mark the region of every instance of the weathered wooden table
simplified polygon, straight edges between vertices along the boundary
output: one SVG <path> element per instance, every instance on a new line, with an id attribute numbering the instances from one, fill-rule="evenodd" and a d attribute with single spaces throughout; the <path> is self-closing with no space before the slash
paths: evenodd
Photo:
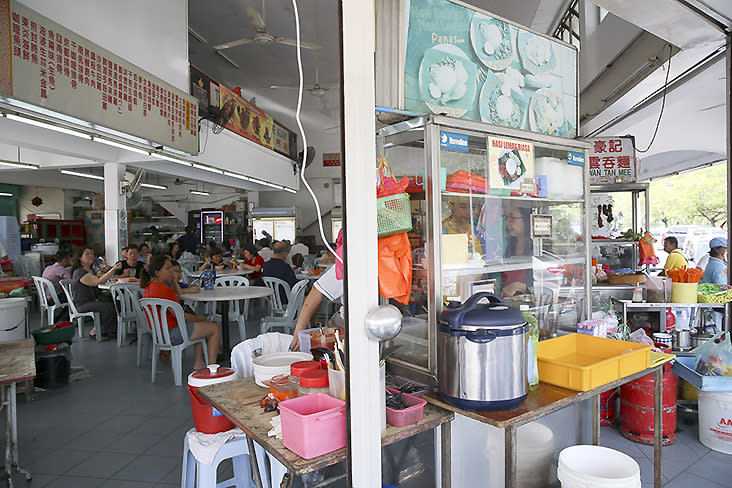
<path id="1" fill-rule="evenodd" d="M 312 459 L 305 459 L 286 448 L 280 439 L 268 436 L 268 431 L 272 428 L 268 421 L 275 416 L 276 412 L 265 413 L 259 404 L 260 399 L 268 393 L 268 389 L 256 385 L 252 377 L 198 388 L 198 393 L 219 411 L 247 434 L 250 447 L 250 453 L 254 453 L 252 440 L 258 443 L 272 456 L 288 469 L 287 480 L 282 481 L 282 486 L 289 486 L 293 478 L 347 460 L 347 447 Z M 453 413 L 437 406 L 429 404 L 425 406 L 423 419 L 414 424 L 402 427 L 388 426 L 382 434 L 382 446 L 388 445 L 438 427 L 442 426 L 443 465 L 443 487 L 449 486 L 449 454 L 450 438 L 449 423 L 454 417 Z M 257 466 L 255 457 L 250 455 L 250 462 Z M 447 459 L 447 477 L 444 469 L 444 459 Z M 277 486 L 273 479 L 273 486 Z"/>
<path id="2" fill-rule="evenodd" d="M 12 475 L 13 469 L 24 474 L 27 480 L 31 480 L 31 474 L 18 465 L 16 392 L 16 383 L 35 378 L 36 374 L 34 349 L 35 343 L 33 339 L 22 339 L 14 341 L 0 342 L 0 386 L 2 397 L 0 408 L 6 408 L 6 441 L 5 474 L 8 488 L 13 488 Z"/>
<path id="3" fill-rule="evenodd" d="M 438 393 L 428 393 L 423 396 L 429 403 L 479 421 L 505 430 L 505 488 L 513 488 L 517 487 L 516 458 L 517 453 L 516 434 L 519 426 L 539 419 L 557 411 L 585 400 L 592 399 L 593 423 L 592 436 L 594 445 L 599 445 L 600 427 L 600 409 L 599 394 L 649 374 L 654 374 L 654 488 L 661 488 L 662 408 L 662 374 L 663 362 L 634 374 L 619 379 L 588 391 L 581 392 L 567 389 L 544 383 L 540 383 L 536 391 L 529 392 L 527 399 L 518 407 L 513 410 L 485 411 L 475 412 L 463 410 L 444 401 Z"/>

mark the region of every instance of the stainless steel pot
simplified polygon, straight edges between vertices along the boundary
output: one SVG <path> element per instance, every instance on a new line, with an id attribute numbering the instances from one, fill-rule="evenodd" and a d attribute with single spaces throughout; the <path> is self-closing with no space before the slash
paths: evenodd
<path id="1" fill-rule="evenodd" d="M 440 392 L 446 401 L 466 410 L 509 409 L 517 407 L 526 397 L 528 390 L 526 368 L 528 326 L 521 312 L 507 306 L 493 294 L 483 292 L 474 295 L 463 304 L 452 303 L 442 312 L 438 337 L 438 375 Z M 490 301 L 486 304 L 477 303 L 484 298 Z"/>
<path id="2" fill-rule="evenodd" d="M 691 345 L 692 349 L 700 346 L 707 342 L 707 341 L 713 337 L 712 335 L 704 334 L 691 334 Z"/>

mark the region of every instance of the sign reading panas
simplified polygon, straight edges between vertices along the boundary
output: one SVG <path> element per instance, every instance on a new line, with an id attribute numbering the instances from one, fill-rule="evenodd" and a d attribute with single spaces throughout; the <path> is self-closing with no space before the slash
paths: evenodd
<path id="1" fill-rule="evenodd" d="M 404 79 L 404 108 L 411 111 L 440 114 L 563 137 L 574 138 L 577 132 L 577 50 L 572 46 L 530 31 L 504 20 L 449 0 L 410 0 L 407 7 L 408 30 Z"/>
<path id="2" fill-rule="evenodd" d="M 636 178 L 635 150 L 632 138 L 628 137 L 599 138 L 587 139 L 592 144 L 589 153 L 590 184 L 609 184 L 635 182 Z"/>
<path id="3" fill-rule="evenodd" d="M 193 97 L 21 4 L 14 0 L 0 0 L 0 94 L 18 100 L 71 116 L 193 154 L 198 154 L 197 100 Z"/>

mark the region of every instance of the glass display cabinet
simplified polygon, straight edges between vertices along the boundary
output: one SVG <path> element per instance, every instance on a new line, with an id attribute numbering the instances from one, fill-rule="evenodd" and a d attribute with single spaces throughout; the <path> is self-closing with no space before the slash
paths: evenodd
<path id="1" fill-rule="evenodd" d="M 585 142 L 430 114 L 380 129 L 377 135 L 377 154 L 386 158 L 397 178 L 408 175 L 413 227 L 409 235 L 413 256 L 412 292 L 409 305 L 400 305 L 403 317 L 402 331 L 392 343 L 402 346 L 390 357 L 390 371 L 431 384 L 436 384 L 437 360 L 437 326 L 440 313 L 449 300 L 464 301 L 477 291 L 490 291 L 503 298 L 507 305 L 517 307 L 526 304 L 539 321 L 542 339 L 554 336 L 563 324 L 575 325 L 589 313 L 591 279 L 589 273 L 589 219 L 585 210 L 589 193 L 588 173 L 584 163 L 588 146 Z"/>

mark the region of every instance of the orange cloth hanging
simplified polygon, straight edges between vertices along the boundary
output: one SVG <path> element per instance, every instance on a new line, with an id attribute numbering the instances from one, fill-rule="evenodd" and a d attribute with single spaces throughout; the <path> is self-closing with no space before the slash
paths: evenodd
<path id="1" fill-rule="evenodd" d="M 392 298 L 403 304 L 409 304 L 412 280 L 412 252 L 407 233 L 400 233 L 378 239 L 379 251 L 378 255 L 379 269 L 379 287 L 380 295 L 386 298 Z"/>

